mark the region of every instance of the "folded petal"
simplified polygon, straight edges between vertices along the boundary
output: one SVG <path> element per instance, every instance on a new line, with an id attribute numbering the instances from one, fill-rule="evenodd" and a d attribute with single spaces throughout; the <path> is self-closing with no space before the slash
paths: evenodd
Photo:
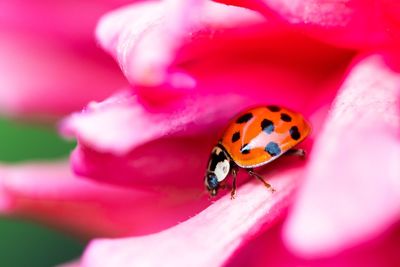
<path id="1" fill-rule="evenodd" d="M 103 47 L 115 57 L 129 80 L 135 85 L 134 90 L 141 97 L 153 103 L 163 103 L 174 100 L 178 96 L 190 94 L 194 92 L 217 93 L 235 92 L 248 95 L 255 98 L 268 94 L 274 96 L 274 92 L 291 88 L 291 94 L 285 94 L 294 100 L 300 92 L 316 91 L 321 85 L 343 69 L 352 55 L 351 51 L 332 47 L 309 38 L 284 26 L 268 22 L 258 13 L 248 9 L 214 3 L 208 1 L 196 8 L 197 12 L 195 21 L 191 20 L 178 29 L 171 30 L 171 20 L 178 16 L 168 16 L 172 12 L 178 12 L 173 5 L 165 5 L 159 2 L 150 2 L 131 5 L 108 14 L 100 21 L 97 31 L 97 36 Z M 178 38 L 170 32 L 180 32 Z"/>
<path id="2" fill-rule="evenodd" d="M 74 136 L 83 144 L 97 151 L 104 153 L 112 153 L 118 155 L 125 155 L 135 148 L 140 146 L 150 141 L 165 137 L 185 134 L 186 136 L 204 134 L 215 134 L 215 128 L 222 122 L 227 120 L 236 112 L 240 109 L 240 103 L 243 103 L 246 99 L 237 95 L 211 96 L 199 97 L 195 95 L 183 101 L 177 102 L 172 105 L 165 106 L 161 109 L 149 109 L 142 105 L 138 97 L 134 96 L 129 92 L 125 91 L 110 98 L 103 102 L 99 103 L 92 102 L 83 112 L 76 113 L 66 119 L 61 125 L 61 131 L 67 136 Z"/>
<path id="3" fill-rule="evenodd" d="M 244 244 L 257 233 L 270 227 L 277 219 L 281 218 L 290 200 L 299 175 L 299 169 L 295 168 L 291 169 L 286 169 L 286 171 L 276 172 L 269 177 L 273 177 L 270 181 L 277 190 L 274 194 L 265 189 L 257 180 L 239 188 L 238 195 L 235 200 L 231 200 L 229 196 L 225 196 L 197 215 L 186 221 L 176 226 L 156 234 L 140 237 L 120 239 L 106 239 L 96 240 L 91 243 L 84 254 L 80 266 L 91 267 L 110 266 L 221 266 L 232 254 L 238 248 Z"/>
<path id="4" fill-rule="evenodd" d="M 71 231 L 85 237 L 102 236 L 124 236 L 138 234 L 146 234 L 164 229 L 184 220 L 198 212 L 208 205 L 207 198 L 203 195 L 202 186 L 196 190 L 178 189 L 171 186 L 167 188 L 158 188 L 151 191 L 125 188 L 101 184 L 78 177 L 72 174 L 67 163 L 37 163 L 0 167 L 0 215 L 21 217 L 38 221 Z"/>
<path id="5" fill-rule="evenodd" d="M 315 143 L 306 174 L 306 179 L 289 219 L 285 232 L 287 242 L 292 250 L 304 256 L 319 256 L 335 254 L 347 248 L 378 236 L 391 225 L 400 219 L 400 137 L 400 74 L 389 68 L 381 55 L 373 55 L 362 60 L 354 65 L 344 83 L 329 115 L 325 127 Z"/>
<path id="6" fill-rule="evenodd" d="M 231 28 L 244 22 L 254 23 L 263 19 L 254 12 L 240 8 L 224 6 L 210 2 L 193 12 L 195 19 L 191 19 L 182 12 L 188 13 L 191 8 L 182 8 L 182 5 L 175 4 L 171 1 L 145 2 L 131 5 L 110 13 L 102 19 L 97 31 L 98 38 L 103 47 L 114 55 L 118 60 L 124 72 L 130 80 L 148 85 L 160 84 L 165 77 L 166 68 L 175 58 L 175 53 L 184 37 L 191 35 L 193 39 L 203 31 L 208 35 L 212 27 Z"/>

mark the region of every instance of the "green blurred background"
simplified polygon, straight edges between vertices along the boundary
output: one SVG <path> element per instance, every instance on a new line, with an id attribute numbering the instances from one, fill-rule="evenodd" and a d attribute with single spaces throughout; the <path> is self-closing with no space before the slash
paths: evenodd
<path id="1" fill-rule="evenodd" d="M 34 223 L 13 219 L 4 218 L 0 217 L 0 267 L 40 267 L 53 266 L 79 257 L 84 247 L 83 243 L 59 232 Z M 50 159 L 66 157 L 75 145 L 73 143 L 62 140 L 58 135 L 54 128 L 48 126 L 31 124 L 12 121 L 0 118 L 0 163 L 13 163 L 28 160 Z"/>

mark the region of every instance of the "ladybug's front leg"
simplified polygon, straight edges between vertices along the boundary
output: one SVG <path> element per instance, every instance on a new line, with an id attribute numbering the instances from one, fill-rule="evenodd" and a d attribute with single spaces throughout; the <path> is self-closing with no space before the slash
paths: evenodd
<path id="1" fill-rule="evenodd" d="M 254 171 L 253 169 L 248 169 L 248 174 L 256 178 L 262 182 L 270 191 L 271 189 L 271 192 L 275 192 L 275 189 L 268 183 L 263 179 L 263 177 L 255 172 Z"/>
<path id="2" fill-rule="evenodd" d="M 231 199 L 235 199 L 236 193 L 236 180 L 238 169 L 234 167 L 233 167 L 231 171 L 232 177 L 233 177 L 232 184 L 231 195 Z"/>

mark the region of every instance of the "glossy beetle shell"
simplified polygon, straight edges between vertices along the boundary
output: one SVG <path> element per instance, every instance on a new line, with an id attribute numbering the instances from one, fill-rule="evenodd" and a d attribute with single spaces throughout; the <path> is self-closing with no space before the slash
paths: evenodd
<path id="1" fill-rule="evenodd" d="M 301 114 L 282 107 L 274 106 L 262 106 L 247 110 L 238 115 L 228 126 L 224 132 L 221 139 L 220 144 L 239 167 L 246 168 L 251 168 L 261 166 L 277 158 L 299 143 L 310 133 L 311 129 L 310 124 L 305 120 Z"/>

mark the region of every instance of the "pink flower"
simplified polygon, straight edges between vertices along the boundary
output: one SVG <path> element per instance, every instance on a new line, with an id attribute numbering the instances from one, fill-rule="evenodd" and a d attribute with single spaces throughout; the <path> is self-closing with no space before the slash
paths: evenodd
<path id="1" fill-rule="evenodd" d="M 0 209 L 2 213 L 27 216 L 81 232 L 88 237 L 103 237 L 92 241 L 81 258 L 69 266 L 299 266 L 396 266 L 400 264 L 398 249 L 400 206 L 400 59 L 397 47 L 400 25 L 393 16 L 396 6 L 389 1 L 376 1 L 374 6 L 361 1 L 243 1 L 241 7 L 206 1 L 161 1 L 139 2 L 106 14 L 98 24 L 97 37 L 102 47 L 116 59 L 132 87 L 120 91 L 101 103 L 90 103 L 83 112 L 74 113 L 61 122 L 61 133 L 78 138 L 78 145 L 70 158 L 74 174 L 62 163 L 42 163 L 0 168 Z M 203 173 L 210 149 L 218 139 L 218 134 L 232 115 L 246 107 L 263 103 L 270 103 L 287 106 L 304 114 L 313 124 L 313 133 L 301 146 L 310 151 L 306 162 L 293 158 L 282 158 L 260 170 L 277 191 L 273 194 L 243 174 L 238 179 L 244 184 L 238 188 L 238 197 L 232 202 L 227 194 L 211 204 L 203 192 Z M 56 209 L 64 212 L 58 217 L 51 216 Z M 239 1 L 223 1 L 233 5 Z"/>

